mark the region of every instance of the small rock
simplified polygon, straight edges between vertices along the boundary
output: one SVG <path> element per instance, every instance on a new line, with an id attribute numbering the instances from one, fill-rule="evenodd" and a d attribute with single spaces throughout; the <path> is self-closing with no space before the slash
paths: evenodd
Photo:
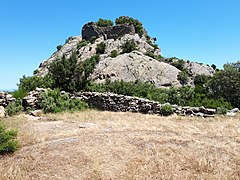
<path id="1" fill-rule="evenodd" d="M 0 106 L 0 117 L 5 117 L 5 110 L 3 106 Z"/>
<path id="2" fill-rule="evenodd" d="M 39 117 L 43 115 L 43 111 L 41 110 L 35 110 L 31 112 L 30 115 L 37 117 Z"/>
<path id="3" fill-rule="evenodd" d="M 239 111 L 239 109 L 237 108 L 235 108 L 231 110 L 230 113 L 238 113 Z"/>
<path id="4" fill-rule="evenodd" d="M 232 112 L 228 112 L 227 111 L 226 116 L 232 117 L 236 116 L 236 113 Z"/>

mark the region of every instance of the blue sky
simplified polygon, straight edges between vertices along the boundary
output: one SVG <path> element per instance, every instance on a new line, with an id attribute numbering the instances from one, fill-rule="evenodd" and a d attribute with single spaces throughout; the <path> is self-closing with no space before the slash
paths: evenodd
<path id="1" fill-rule="evenodd" d="M 100 18 L 115 20 L 118 16 L 125 15 L 130 16 L 141 21 L 152 37 L 157 37 L 157 44 L 161 47 L 163 56 L 168 57 L 176 56 L 177 57 L 210 64 L 216 64 L 220 69 L 226 62 L 234 62 L 240 60 L 240 13 L 239 15 L 240 4 L 240 0 L 150 0 L 146 1 L 142 0 L 93 0 L 89 1 L 71 0 L 43 0 L 39 1 L 29 0 L 0 0 L 0 88 L 1 89 L 12 89 L 17 88 L 16 84 L 19 82 L 19 78 L 25 75 L 30 76 L 43 60 L 47 59 L 56 50 L 56 46 L 64 43 L 69 36 L 80 35 L 82 26 L 87 22 L 92 21 L 96 21 Z"/>

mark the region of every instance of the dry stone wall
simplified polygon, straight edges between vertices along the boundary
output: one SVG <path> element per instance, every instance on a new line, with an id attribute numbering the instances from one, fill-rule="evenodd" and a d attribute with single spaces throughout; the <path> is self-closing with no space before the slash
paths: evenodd
<path id="1" fill-rule="evenodd" d="M 119 112 L 135 112 L 149 114 L 156 114 L 161 115 L 161 111 L 162 107 L 167 104 L 161 104 L 155 101 L 149 101 L 151 100 L 135 97 L 122 95 L 111 93 L 88 92 L 67 93 L 63 91 L 62 94 L 67 94 L 70 98 L 75 99 L 79 99 L 89 104 L 91 107 L 103 110 Z M 173 112 L 179 115 L 197 116 L 206 117 L 212 117 L 216 114 L 216 110 L 202 107 L 184 107 L 176 105 L 172 105 Z M 29 93 L 23 100 L 23 106 L 26 108 L 38 109 L 40 108 L 38 100 L 39 94 L 46 91 L 46 89 L 38 88 L 36 90 Z"/>
<path id="2" fill-rule="evenodd" d="M 9 104 L 9 103 L 14 102 L 16 101 L 15 97 L 14 99 L 12 95 L 6 92 L 0 92 L 0 106 L 5 107 Z"/>

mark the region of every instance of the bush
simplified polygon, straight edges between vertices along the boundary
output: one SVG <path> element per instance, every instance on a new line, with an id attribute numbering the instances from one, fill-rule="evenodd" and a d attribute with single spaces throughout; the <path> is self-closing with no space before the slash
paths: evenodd
<path id="1" fill-rule="evenodd" d="M 51 88 L 53 83 L 53 82 L 52 78 L 48 75 L 44 76 L 45 77 L 32 76 L 26 77 L 25 75 L 21 78 L 20 79 L 20 84 L 18 84 L 19 90 L 20 92 L 18 93 L 27 93 L 31 91 L 36 89 L 36 87 L 43 88 Z"/>
<path id="2" fill-rule="evenodd" d="M 91 42 L 93 44 L 97 38 L 96 36 L 92 36 L 90 40 L 90 44 Z"/>
<path id="3" fill-rule="evenodd" d="M 175 67 L 181 71 L 185 70 L 184 69 L 184 60 L 179 59 L 175 60 L 170 64 Z M 171 59 L 170 57 L 169 60 Z"/>
<path id="4" fill-rule="evenodd" d="M 145 55 L 146 55 L 154 59 L 155 59 L 155 56 L 153 52 L 148 51 L 148 52 L 145 53 Z"/>
<path id="5" fill-rule="evenodd" d="M 119 24 L 124 24 L 126 23 L 134 26 L 136 33 L 138 33 L 141 38 L 144 33 L 145 32 L 141 22 L 135 19 L 129 17 L 123 16 L 120 17 L 115 20 L 116 25 Z"/>
<path id="6" fill-rule="evenodd" d="M 89 41 L 88 41 L 84 39 L 77 44 L 77 49 L 82 49 L 80 48 L 84 47 L 89 44 Z"/>
<path id="7" fill-rule="evenodd" d="M 178 78 L 178 79 L 182 85 L 186 85 L 189 81 L 189 76 L 187 72 L 185 71 L 181 71 L 180 73 L 179 71 Z"/>
<path id="8" fill-rule="evenodd" d="M 114 58 L 117 57 L 118 53 L 117 50 L 112 50 L 110 56 L 110 57 Z"/>
<path id="9" fill-rule="evenodd" d="M 97 44 L 96 50 L 96 54 L 104 54 L 105 53 L 106 45 L 104 42 L 99 43 L 101 44 Z"/>
<path id="10" fill-rule="evenodd" d="M 96 25 L 97 24 L 98 25 L 96 26 L 103 27 L 113 26 L 113 22 L 110 20 L 106 20 L 101 18 L 97 21 Z"/>
<path id="11" fill-rule="evenodd" d="M 6 114 L 10 116 L 18 114 L 21 112 L 22 112 L 23 109 L 22 102 L 20 99 L 17 99 L 16 102 L 12 102 L 8 104 L 8 105 L 5 109 Z"/>
<path id="12" fill-rule="evenodd" d="M 19 99 L 23 99 L 26 95 L 27 97 L 27 92 L 21 89 L 17 89 L 19 90 L 15 90 L 15 91 L 10 94 L 12 94 L 14 98 Z"/>
<path id="13" fill-rule="evenodd" d="M 172 115 L 173 114 L 173 110 L 171 105 L 167 104 L 165 105 L 163 105 L 160 110 L 161 115 L 166 116 Z"/>
<path id="14" fill-rule="evenodd" d="M 8 153 L 12 153 L 16 151 L 19 146 L 17 139 L 16 141 L 17 135 L 17 131 L 13 130 L 7 130 L 5 126 L 0 122 L 0 155 L 6 154 Z"/>
<path id="15" fill-rule="evenodd" d="M 45 92 L 40 95 L 39 100 L 40 107 L 43 109 L 44 113 L 56 113 L 64 111 L 77 111 L 86 109 L 88 107 L 87 104 L 77 99 L 70 99 L 67 94 L 63 94 L 62 96 L 59 90 L 50 90 L 47 92 Z"/>
<path id="16" fill-rule="evenodd" d="M 127 40 L 122 46 L 122 54 L 127 53 L 129 53 L 133 51 L 134 50 L 136 50 L 136 46 L 137 47 L 134 41 L 132 40 Z"/>
<path id="17" fill-rule="evenodd" d="M 58 51 L 64 46 L 61 45 L 59 45 L 56 47 Z"/>

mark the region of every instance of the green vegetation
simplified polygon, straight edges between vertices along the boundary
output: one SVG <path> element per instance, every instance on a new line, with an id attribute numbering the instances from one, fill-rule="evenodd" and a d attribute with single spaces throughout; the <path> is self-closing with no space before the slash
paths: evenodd
<path id="1" fill-rule="evenodd" d="M 180 73 L 179 71 L 178 78 L 178 79 L 182 85 L 186 85 L 189 81 L 189 76 L 187 72 L 185 71 L 181 71 Z"/>
<path id="2" fill-rule="evenodd" d="M 68 60 L 64 55 L 63 57 L 52 62 L 49 68 L 49 74 L 52 80 L 52 88 L 58 88 L 65 91 L 70 92 L 78 91 L 82 89 L 84 89 L 88 82 L 88 78 L 89 76 L 93 71 L 97 62 L 99 62 L 99 56 L 97 55 L 87 59 L 84 62 L 78 63 L 77 55 L 74 51 Z"/>
<path id="3" fill-rule="evenodd" d="M 96 25 L 97 24 L 98 25 L 96 26 L 103 27 L 113 26 L 113 22 L 110 20 L 106 20 L 101 18 L 97 21 Z"/>
<path id="4" fill-rule="evenodd" d="M 83 110 L 87 108 L 88 107 L 87 104 L 77 99 L 70 99 L 67 94 L 63 94 L 62 96 L 59 90 L 50 90 L 46 92 L 41 94 L 39 98 L 40 107 L 43 109 L 44 113 L 55 113 L 65 111 L 72 111 L 70 112 L 76 111 Z"/>
<path id="5" fill-rule="evenodd" d="M 114 58 L 117 57 L 118 53 L 117 50 L 112 50 L 110 56 L 110 57 Z"/>
<path id="6" fill-rule="evenodd" d="M 100 84 L 90 83 L 85 90 L 89 91 L 106 92 L 111 92 L 126 95 L 140 97 L 149 99 L 157 101 L 161 103 L 166 103 L 175 104 L 183 106 L 203 106 L 211 108 L 215 108 L 220 107 L 230 109 L 232 108 L 231 104 L 222 98 L 218 99 L 219 98 L 213 98 L 206 93 L 202 94 L 202 89 L 197 88 L 193 88 L 189 86 L 184 86 L 180 88 L 160 89 L 151 84 L 139 82 L 140 81 L 132 82 L 116 81 L 112 82 L 108 81 L 104 84 Z"/>
<path id="7" fill-rule="evenodd" d="M 17 139 L 16 141 L 17 135 L 17 131 L 13 130 L 7 130 L 7 129 L 0 120 L 0 155 L 11 153 L 12 153 L 17 150 L 17 149 L 19 146 Z"/>
<path id="8" fill-rule="evenodd" d="M 173 114 L 173 110 L 171 105 L 170 104 L 166 104 L 162 106 L 160 110 L 161 115 L 165 116 L 169 116 L 169 115 Z"/>
<path id="9" fill-rule="evenodd" d="M 31 91 L 36 89 L 36 87 L 47 88 L 49 87 L 50 89 L 52 86 L 52 80 L 50 76 L 49 75 L 42 77 L 34 76 L 30 76 L 26 77 L 25 75 L 21 78 L 20 79 L 20 84 L 18 84 L 19 89 L 12 94 L 16 97 L 14 98 L 23 98 L 26 94 L 27 93 Z"/>
<path id="10" fill-rule="evenodd" d="M 82 41 L 78 42 L 77 47 L 77 49 L 81 49 L 83 47 L 87 46 L 89 43 L 90 42 L 84 39 Z"/>
<path id="11" fill-rule="evenodd" d="M 58 51 L 64 46 L 61 45 L 59 45 L 56 47 Z"/>
<path id="12" fill-rule="evenodd" d="M 12 102 L 5 108 L 6 114 L 10 116 L 18 114 L 21 112 L 22 112 L 23 108 L 22 106 L 21 99 L 17 99 L 16 102 Z"/>
<path id="13" fill-rule="evenodd" d="M 117 18 L 115 22 L 117 26 L 117 24 L 124 24 L 126 23 L 127 24 L 133 25 L 135 29 L 136 33 L 138 33 L 140 37 L 142 37 L 144 33 L 145 32 L 141 22 L 135 19 L 128 17 L 122 16 L 118 18 Z"/>
<path id="14" fill-rule="evenodd" d="M 100 42 L 102 43 L 97 44 L 96 50 L 96 54 L 104 54 L 105 53 L 106 45 L 104 42 Z"/>
<path id="15" fill-rule="evenodd" d="M 219 70 L 211 79 L 209 82 L 209 87 L 211 96 L 214 98 L 223 98 L 227 100 L 229 102 L 235 107 L 236 107 L 240 108 L 240 61 L 239 61 L 235 63 L 233 63 L 225 64 L 223 70 Z"/>
<path id="16" fill-rule="evenodd" d="M 170 63 L 170 64 L 175 67 L 181 71 L 185 70 L 184 69 L 184 60 L 180 59 L 173 59 L 175 60 Z"/>
<path id="17" fill-rule="evenodd" d="M 132 40 L 127 40 L 122 46 L 122 52 L 120 53 L 125 54 L 123 53 L 128 53 L 132 52 L 132 51 L 137 49 L 137 47 L 134 41 Z"/>
<path id="18" fill-rule="evenodd" d="M 149 51 L 144 54 L 154 59 L 156 58 L 153 52 Z"/>

